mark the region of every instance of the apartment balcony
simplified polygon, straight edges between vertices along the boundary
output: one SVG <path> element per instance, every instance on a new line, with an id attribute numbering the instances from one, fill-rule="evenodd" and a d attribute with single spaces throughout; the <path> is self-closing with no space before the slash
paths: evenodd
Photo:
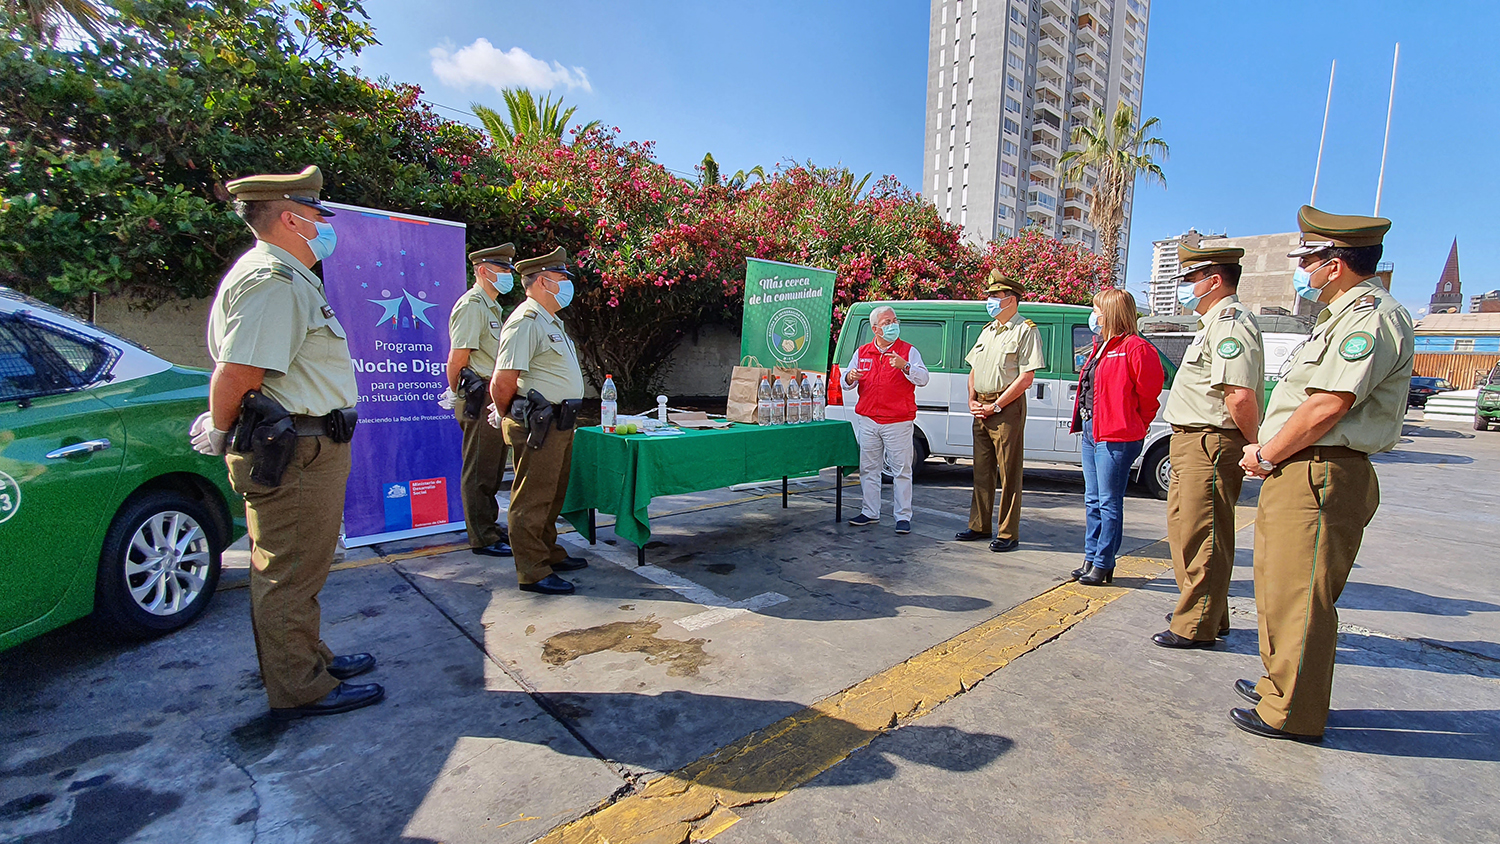
<path id="1" fill-rule="evenodd" d="M 1042 5 L 1043 11 L 1061 18 L 1066 18 L 1071 14 L 1070 3 L 1065 0 L 1043 0 Z"/>
<path id="2" fill-rule="evenodd" d="M 1075 61 L 1073 73 L 1076 80 L 1089 87 L 1097 87 L 1099 82 L 1103 81 L 1105 77 L 1101 77 L 1091 61 L 1085 61 L 1080 54 L 1079 60 Z"/>
<path id="3" fill-rule="evenodd" d="M 1063 131 L 1059 126 L 1055 126 L 1044 120 L 1033 121 L 1032 128 L 1032 146 L 1042 146 L 1048 149 L 1054 157 L 1062 153 Z"/>
<path id="4" fill-rule="evenodd" d="M 1061 38 L 1066 38 L 1070 33 L 1070 27 L 1067 16 L 1060 16 L 1044 12 L 1040 19 L 1039 28 L 1043 34 L 1055 36 Z"/>
<path id="5" fill-rule="evenodd" d="M 1036 79 L 1036 88 L 1038 95 L 1038 99 L 1051 104 L 1056 104 L 1060 109 L 1064 90 L 1062 78 L 1039 73 Z"/>
<path id="6" fill-rule="evenodd" d="M 1076 45 L 1075 54 L 1078 58 L 1086 58 L 1093 64 L 1101 69 L 1107 68 L 1107 58 L 1103 57 L 1102 52 L 1092 39 L 1079 39 Z"/>
<path id="7" fill-rule="evenodd" d="M 1043 34 L 1038 37 L 1038 49 L 1041 56 L 1053 58 L 1060 62 L 1067 57 L 1067 50 L 1065 40 L 1057 37 Z"/>
<path id="8" fill-rule="evenodd" d="M 1056 164 L 1054 159 L 1033 156 L 1030 160 L 1030 172 L 1039 175 L 1046 177 L 1055 178 L 1057 174 Z"/>

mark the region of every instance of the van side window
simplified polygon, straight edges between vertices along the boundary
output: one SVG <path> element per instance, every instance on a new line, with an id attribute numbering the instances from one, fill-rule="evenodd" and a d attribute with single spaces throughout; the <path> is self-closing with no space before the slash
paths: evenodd
<path id="1" fill-rule="evenodd" d="M 901 329 L 900 339 L 912 344 L 921 354 L 923 362 L 929 370 L 943 369 L 945 365 L 946 333 L 946 323 L 938 321 L 927 321 L 901 318 L 898 312 Z M 868 319 L 861 321 L 857 335 L 857 346 L 862 346 L 874 340 L 873 330 Z M 841 367 L 846 361 L 839 361 Z"/>
<path id="2" fill-rule="evenodd" d="M 1087 325 L 1075 325 L 1072 330 L 1072 344 L 1073 372 L 1076 374 L 1081 372 L 1091 350 L 1096 336 Z"/>

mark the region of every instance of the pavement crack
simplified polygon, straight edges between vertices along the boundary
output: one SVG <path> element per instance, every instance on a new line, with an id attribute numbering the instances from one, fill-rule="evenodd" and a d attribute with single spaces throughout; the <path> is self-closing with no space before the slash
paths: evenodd
<path id="1" fill-rule="evenodd" d="M 623 765 L 609 758 L 586 737 L 545 695 L 488 650 L 483 641 L 477 638 L 425 591 L 418 579 L 403 569 L 399 563 L 392 563 L 391 568 L 419 595 L 425 600 L 463 636 L 471 641 L 481 654 L 493 665 L 521 688 L 533 702 L 577 740 L 587 752 L 608 768 L 629 786 L 631 772 Z"/>
<path id="2" fill-rule="evenodd" d="M 259 783 L 254 774 L 231 753 L 220 745 L 211 740 L 206 730 L 200 732 L 200 737 L 205 744 L 212 748 L 230 764 L 244 775 L 250 784 L 249 790 L 254 804 L 246 814 L 253 814 L 250 844 L 255 844 L 258 838 L 260 827 L 260 814 L 262 803 L 259 791 Z"/>

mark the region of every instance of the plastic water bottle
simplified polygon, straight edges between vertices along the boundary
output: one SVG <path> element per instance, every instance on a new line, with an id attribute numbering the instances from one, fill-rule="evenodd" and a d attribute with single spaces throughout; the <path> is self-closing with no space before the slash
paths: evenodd
<path id="1" fill-rule="evenodd" d="M 772 425 L 782 425 L 787 423 L 787 394 L 781 378 L 776 378 L 771 388 L 771 395 Z"/>
<path id="2" fill-rule="evenodd" d="M 821 376 L 816 376 L 812 385 L 812 421 L 817 422 L 821 422 L 826 420 L 825 400 L 825 394 Z"/>
<path id="3" fill-rule="evenodd" d="M 657 395 L 657 416 L 658 420 L 662 425 L 666 425 L 668 421 L 668 398 L 664 395 Z"/>
<path id="4" fill-rule="evenodd" d="M 773 424 L 772 399 L 772 389 L 767 376 L 763 375 L 758 386 L 758 404 L 757 421 L 759 425 L 768 426 Z"/>
<path id="5" fill-rule="evenodd" d="M 810 421 L 810 406 L 805 388 L 804 376 L 798 375 L 793 382 L 793 390 L 796 400 L 796 423 L 800 424 Z"/>
<path id="6" fill-rule="evenodd" d="M 801 377 L 801 386 L 802 408 L 801 421 L 804 423 L 809 423 L 813 421 L 813 393 L 811 380 L 808 375 L 804 373 Z"/>
<path id="7" fill-rule="evenodd" d="M 615 432 L 618 413 L 617 399 L 618 395 L 611 375 L 607 374 L 601 393 L 601 426 L 604 432 L 611 433 Z"/>

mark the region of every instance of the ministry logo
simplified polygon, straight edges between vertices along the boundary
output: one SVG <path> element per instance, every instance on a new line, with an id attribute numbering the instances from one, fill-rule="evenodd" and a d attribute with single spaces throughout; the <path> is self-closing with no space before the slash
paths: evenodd
<path id="1" fill-rule="evenodd" d="M 370 299 L 366 301 L 381 306 L 382 312 L 375 325 L 385 325 L 395 328 L 415 328 L 419 323 L 430 328 L 436 328 L 425 313 L 437 304 L 423 301 L 427 295 L 425 291 L 419 292 L 415 297 L 404 289 L 393 295 L 389 289 L 380 291 L 381 296 L 386 298 Z M 409 314 L 402 314 L 404 304 Z"/>

